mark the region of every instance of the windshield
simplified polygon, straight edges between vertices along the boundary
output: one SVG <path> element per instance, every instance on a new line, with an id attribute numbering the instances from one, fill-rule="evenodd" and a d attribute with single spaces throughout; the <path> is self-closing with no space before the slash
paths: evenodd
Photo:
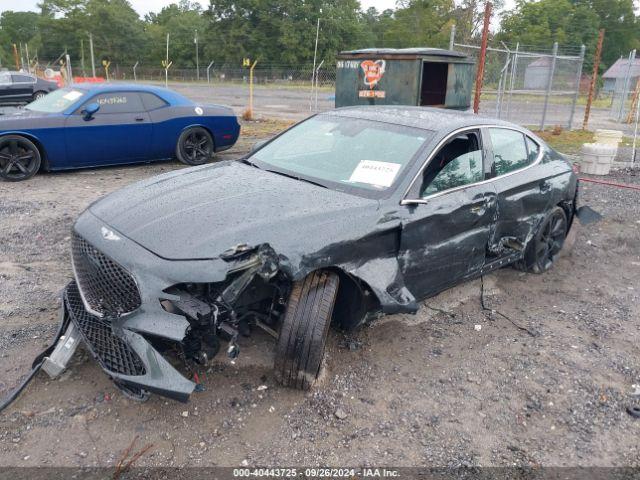
<path id="1" fill-rule="evenodd" d="M 418 151 L 433 135 L 432 131 L 368 120 L 328 115 L 320 115 L 306 121 L 286 132 L 247 159 L 260 168 L 277 171 L 312 181 L 340 190 L 352 190 L 364 192 L 383 192 L 392 188 Z"/>
<path id="2" fill-rule="evenodd" d="M 82 90 L 70 88 L 63 88 L 52 92 L 39 99 L 34 101 L 26 106 L 25 108 L 29 110 L 48 113 L 61 113 L 74 104 L 87 93 Z"/>

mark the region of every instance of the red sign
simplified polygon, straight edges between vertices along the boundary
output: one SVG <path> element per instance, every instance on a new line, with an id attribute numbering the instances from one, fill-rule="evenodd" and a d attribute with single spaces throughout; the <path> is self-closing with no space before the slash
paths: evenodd
<path id="1" fill-rule="evenodd" d="M 364 83 L 372 90 L 382 78 L 385 72 L 385 68 L 386 64 L 385 60 L 378 60 L 374 61 L 370 60 L 365 60 L 360 65 L 364 73 Z"/>

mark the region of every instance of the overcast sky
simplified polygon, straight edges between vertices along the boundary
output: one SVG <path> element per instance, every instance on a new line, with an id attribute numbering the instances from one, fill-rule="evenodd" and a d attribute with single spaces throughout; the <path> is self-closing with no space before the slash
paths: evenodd
<path id="1" fill-rule="evenodd" d="M 177 0 L 129 0 L 138 13 L 142 16 L 150 11 L 159 11 L 162 7 L 171 3 L 176 3 Z M 37 3 L 41 0 L 0 0 L 0 11 L 7 10 L 37 10 Z M 396 0 L 360 0 L 363 9 L 373 6 L 381 11 L 388 8 L 394 8 Z M 205 7 L 209 5 L 209 0 L 201 0 L 200 3 Z M 507 6 L 513 6 L 514 0 L 507 0 Z"/>

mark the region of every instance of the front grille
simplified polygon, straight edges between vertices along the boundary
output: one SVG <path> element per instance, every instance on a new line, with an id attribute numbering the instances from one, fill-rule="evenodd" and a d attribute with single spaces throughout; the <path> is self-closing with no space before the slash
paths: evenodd
<path id="1" fill-rule="evenodd" d="M 132 376 L 140 376 L 146 373 L 145 367 L 138 355 L 122 340 L 113 334 L 110 320 L 97 317 L 88 313 L 85 309 L 76 283 L 72 282 L 65 291 L 64 298 L 67 311 L 71 319 L 78 328 L 88 347 L 105 370 L 115 373 Z"/>
<path id="2" fill-rule="evenodd" d="M 91 311 L 101 316 L 119 316 L 130 312 L 141 306 L 141 300 L 138 288 L 132 276 L 122 267 L 98 250 L 73 231 L 72 246 L 72 256 L 76 280 L 84 300 Z"/>

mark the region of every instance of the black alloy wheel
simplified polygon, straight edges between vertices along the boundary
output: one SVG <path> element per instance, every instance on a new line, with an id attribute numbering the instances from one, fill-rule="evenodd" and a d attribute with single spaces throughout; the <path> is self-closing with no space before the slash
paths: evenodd
<path id="1" fill-rule="evenodd" d="M 556 206 L 547 216 L 540 227 L 540 229 L 532 241 L 533 254 L 530 258 L 529 269 L 536 273 L 541 273 L 550 269 L 553 265 L 564 244 L 567 233 L 567 218 L 562 208 Z"/>
<path id="2" fill-rule="evenodd" d="M 208 131 L 200 127 L 193 127 L 183 132 L 178 140 L 177 151 L 177 156 L 179 160 L 188 165 L 201 165 L 212 159 L 214 152 L 214 145 L 213 140 Z"/>
<path id="3" fill-rule="evenodd" d="M 0 178 L 6 181 L 19 181 L 26 180 L 34 176 L 39 170 L 41 163 L 41 156 L 39 151 L 35 144 L 29 140 L 23 137 L 15 135 L 8 135 L 0 138 Z"/>

